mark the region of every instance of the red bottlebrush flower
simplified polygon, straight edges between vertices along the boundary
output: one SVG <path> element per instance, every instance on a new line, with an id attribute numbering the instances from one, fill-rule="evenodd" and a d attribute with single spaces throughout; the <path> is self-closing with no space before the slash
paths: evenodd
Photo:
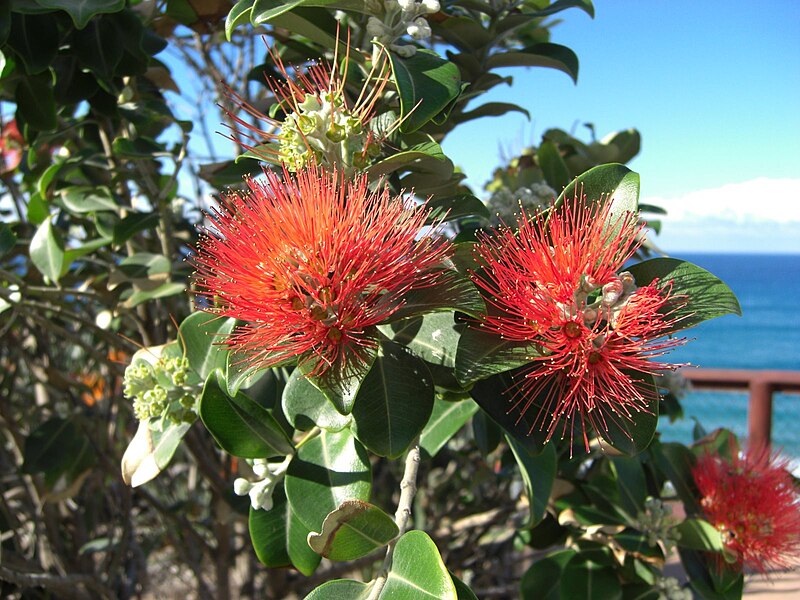
<path id="1" fill-rule="evenodd" d="M 18 167 L 22 160 L 24 141 L 15 120 L 12 120 L 2 126 L 0 130 L 0 173 L 8 173 L 15 170 Z"/>
<path id="2" fill-rule="evenodd" d="M 763 449 L 750 449 L 743 455 L 734 452 L 730 461 L 716 455 L 706 454 L 701 456 L 692 471 L 693 477 L 701 496 L 700 503 L 706 519 L 721 532 L 726 548 L 735 555 L 743 566 L 765 573 L 771 568 L 786 568 L 797 562 L 800 555 L 800 497 L 787 470 L 788 461 Z"/>
<path id="3" fill-rule="evenodd" d="M 536 344 L 540 350 L 524 371 L 524 379 L 518 380 L 511 410 L 519 409 L 520 419 L 535 402 L 542 404 L 530 430 L 547 430 L 549 439 L 562 423 L 562 438 L 568 427 L 572 438 L 576 417 L 581 421 L 585 446 L 588 450 L 587 422 L 598 432 L 608 432 L 608 422 L 632 421 L 635 413 L 647 412 L 657 392 L 639 381 L 643 375 L 653 375 L 676 366 L 653 361 L 684 340 L 659 340 L 676 326 L 675 310 L 684 301 L 671 295 L 669 285 L 660 289 L 655 282 L 639 288 L 630 272 L 617 273 L 639 247 L 642 228 L 632 213 L 610 225 L 610 203 L 587 205 L 584 198 L 576 197 L 574 202 L 532 218 L 523 213 L 517 220 L 517 231 L 504 225 L 494 235 L 482 234 L 475 252 L 484 269 L 473 278 L 484 291 L 493 310 L 482 318 L 482 326 L 506 339 Z"/>
<path id="4" fill-rule="evenodd" d="M 338 66 L 338 57 L 334 55 L 333 66 L 313 64 L 303 70 L 287 66 L 276 53 L 270 53 L 283 79 L 280 83 L 268 78 L 268 84 L 285 114 L 284 120 L 277 120 L 259 111 L 230 89 L 229 94 L 242 110 L 259 122 L 266 123 L 267 128 L 261 128 L 230 112 L 227 114 L 242 128 L 237 131 L 240 143 L 267 162 L 285 165 L 293 172 L 312 162 L 328 168 L 336 168 L 348 174 L 364 169 L 380 152 L 382 141 L 400 122 L 379 133 L 369 126 L 375 112 L 375 106 L 389 80 L 388 63 L 374 64 L 355 101 L 348 97 L 345 78 L 340 74 L 348 72 L 350 46 L 340 73 Z"/>
<path id="5" fill-rule="evenodd" d="M 412 289 L 438 284 L 442 271 L 435 269 L 449 253 L 449 243 L 434 230 L 422 231 L 429 212 L 424 206 L 412 206 L 401 197 L 392 198 L 387 190 L 370 192 L 365 174 L 348 181 L 340 172 L 311 167 L 292 175 L 284 169 L 283 178 L 273 172 L 265 172 L 265 181 L 248 180 L 249 192 L 245 195 L 232 191 L 221 197 L 220 206 L 211 216 L 212 228 L 201 238 L 195 258 L 197 290 L 210 301 L 202 310 L 245 321 L 228 337 L 229 348 L 245 353 L 247 366 L 268 367 L 295 358 L 315 375 L 345 376 L 366 366 L 377 344 L 373 328 L 391 317 L 403 304 L 402 296 Z"/>

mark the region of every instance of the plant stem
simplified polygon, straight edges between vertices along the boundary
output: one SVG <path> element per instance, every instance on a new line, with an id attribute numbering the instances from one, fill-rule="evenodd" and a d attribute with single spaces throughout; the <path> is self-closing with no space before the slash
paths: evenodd
<path id="1" fill-rule="evenodd" d="M 420 454 L 419 437 L 417 437 L 408 450 L 405 461 L 404 473 L 400 485 L 400 496 L 395 516 L 395 521 L 399 530 L 397 537 L 388 545 L 387 551 L 380 574 L 374 581 L 374 586 L 367 600 L 377 600 L 385 586 L 392 561 L 395 544 L 407 529 L 410 518 L 413 501 L 417 491 L 417 483 L 416 483 L 420 460 Z"/>

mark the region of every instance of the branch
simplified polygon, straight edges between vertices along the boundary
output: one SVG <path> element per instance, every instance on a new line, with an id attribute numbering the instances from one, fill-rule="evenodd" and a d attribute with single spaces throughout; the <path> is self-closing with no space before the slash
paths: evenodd
<path id="1" fill-rule="evenodd" d="M 74 592 L 76 586 L 83 585 L 92 597 L 100 597 L 112 600 L 116 597 L 111 589 L 103 585 L 90 575 L 54 575 L 46 573 L 23 572 L 13 570 L 0 564 L 0 579 L 24 588 L 39 587 L 64 593 Z"/>

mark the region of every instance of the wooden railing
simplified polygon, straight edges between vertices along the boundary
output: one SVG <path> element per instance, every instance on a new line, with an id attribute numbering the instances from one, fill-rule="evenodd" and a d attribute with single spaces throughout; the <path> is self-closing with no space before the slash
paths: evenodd
<path id="1" fill-rule="evenodd" d="M 683 368 L 681 373 L 692 385 L 695 389 L 734 390 L 749 390 L 748 427 L 749 445 L 754 446 L 764 445 L 768 447 L 771 441 L 773 392 L 800 392 L 800 371 L 757 370 L 700 369 Z"/>

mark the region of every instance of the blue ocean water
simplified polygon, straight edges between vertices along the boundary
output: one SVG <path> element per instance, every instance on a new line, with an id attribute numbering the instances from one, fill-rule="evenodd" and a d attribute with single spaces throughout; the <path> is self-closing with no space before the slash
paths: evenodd
<path id="1" fill-rule="evenodd" d="M 800 313 L 795 305 L 800 297 L 800 255 L 681 254 L 675 257 L 692 262 L 708 270 L 721 279 L 736 293 L 742 308 L 742 317 L 730 315 L 708 321 L 685 333 L 691 340 L 668 355 L 670 362 L 691 364 L 704 368 L 800 370 Z M 730 428 L 740 435 L 747 434 L 747 393 L 702 391 L 688 393 L 682 402 L 687 419 L 670 425 L 663 419 L 659 426 L 663 439 L 690 442 L 695 417 L 708 430 L 720 427 Z M 774 395 L 773 412 L 773 445 L 800 459 L 800 394 L 787 394 Z"/>

